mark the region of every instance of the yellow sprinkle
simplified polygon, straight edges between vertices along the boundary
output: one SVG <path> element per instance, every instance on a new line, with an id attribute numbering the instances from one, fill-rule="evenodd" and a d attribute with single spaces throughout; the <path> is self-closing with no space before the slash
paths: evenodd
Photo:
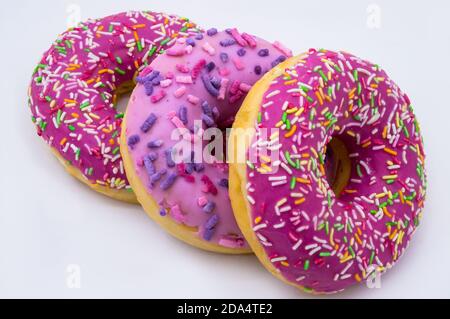
<path id="1" fill-rule="evenodd" d="M 255 218 L 254 222 L 255 224 L 259 224 L 262 220 L 262 218 L 263 217 L 259 216 Z"/>
<path id="2" fill-rule="evenodd" d="M 283 261 L 281 262 L 280 263 L 280 264 L 286 267 L 289 267 L 289 263 L 287 261 Z"/>
<path id="3" fill-rule="evenodd" d="M 386 175 L 381 178 L 384 180 L 386 180 L 395 179 L 399 176 L 397 175 Z"/>

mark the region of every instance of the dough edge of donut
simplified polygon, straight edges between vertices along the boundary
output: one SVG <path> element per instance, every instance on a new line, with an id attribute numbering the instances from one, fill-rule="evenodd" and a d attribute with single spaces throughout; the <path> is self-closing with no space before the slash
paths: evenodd
<path id="1" fill-rule="evenodd" d="M 55 155 L 58 160 L 64 167 L 67 173 L 96 192 L 116 200 L 132 204 L 139 204 L 133 191 L 131 191 L 124 189 L 115 189 L 105 186 L 93 183 L 84 176 L 79 169 L 67 162 L 59 153 L 54 147 L 51 147 L 51 152 Z"/>
<path id="2" fill-rule="evenodd" d="M 284 278 L 283 276 L 273 265 L 267 256 L 262 245 L 253 231 L 252 223 L 250 214 L 251 210 L 249 202 L 248 204 L 246 187 L 247 183 L 247 175 L 246 164 L 238 163 L 231 161 L 229 171 L 229 193 L 234 214 L 239 227 L 244 236 L 255 254 L 263 266 L 274 276 L 283 282 L 294 287 L 309 293 L 319 295 L 324 293 L 314 291 L 304 290 L 304 287 L 291 282 Z M 229 141 L 233 141 L 237 137 L 234 131 L 235 128 L 252 128 L 257 118 L 261 103 L 265 93 L 270 86 L 273 80 L 283 74 L 284 70 L 295 65 L 301 60 L 306 57 L 306 52 L 288 59 L 272 69 L 261 78 L 251 89 L 241 106 L 236 116 L 231 133 Z M 230 150 L 233 145 L 229 142 Z M 233 154 L 237 153 L 233 148 Z"/>
<path id="3" fill-rule="evenodd" d="M 127 144 L 126 133 L 127 112 L 126 111 L 122 124 L 120 140 L 120 149 L 126 174 L 129 182 L 135 194 L 138 201 L 148 216 L 169 234 L 185 243 L 200 249 L 211 252 L 234 255 L 245 254 L 251 254 L 252 250 L 249 248 L 230 248 L 206 241 L 199 237 L 196 231 L 197 229 L 180 224 L 176 222 L 169 216 L 161 216 L 159 212 L 159 206 L 150 194 L 146 191 L 146 187 L 139 178 L 134 169 L 133 161 L 130 155 Z"/>

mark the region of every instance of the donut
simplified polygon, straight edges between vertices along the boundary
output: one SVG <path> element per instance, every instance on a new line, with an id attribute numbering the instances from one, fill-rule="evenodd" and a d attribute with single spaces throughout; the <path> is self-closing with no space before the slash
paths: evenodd
<path id="1" fill-rule="evenodd" d="M 121 150 L 127 175 L 138 200 L 148 215 L 172 235 L 196 247 L 211 251 L 234 254 L 251 252 L 236 223 L 231 207 L 228 191 L 228 164 L 219 152 L 211 152 L 210 161 L 201 153 L 208 145 L 204 141 L 208 132 L 220 133 L 231 128 L 235 115 L 251 86 L 266 72 L 292 54 L 279 42 L 271 43 L 235 29 L 222 31 L 212 28 L 197 36 L 179 40 L 176 44 L 153 61 L 137 78 L 138 84 L 131 95 L 122 127 Z M 225 146 L 222 137 L 218 134 L 215 138 Z M 200 151 L 196 146 L 189 149 L 190 145 L 200 145 Z M 172 138 L 174 133 L 180 133 L 179 137 Z M 181 142 L 186 148 L 179 148 Z"/>
<path id="2" fill-rule="evenodd" d="M 185 18 L 148 11 L 115 14 L 101 19 L 89 20 L 61 34 L 43 56 L 34 71 L 28 93 L 28 104 L 32 113 L 32 120 L 36 126 L 38 134 L 50 145 L 53 152 L 69 173 L 95 190 L 110 197 L 129 202 L 137 202 L 126 177 L 119 148 L 119 137 L 123 113 L 116 109 L 117 96 L 133 90 L 133 77 L 154 59 L 158 54 L 171 46 L 177 38 L 190 36 L 198 32 L 196 26 Z"/>
<path id="3" fill-rule="evenodd" d="M 409 99 L 379 66 L 347 53 L 311 49 L 310 51 L 290 59 L 267 73 L 250 91 L 236 117 L 229 143 L 235 149 L 239 143 L 237 132 L 244 129 L 251 130 L 251 144 L 244 151 L 247 157 L 253 154 L 254 161 L 247 163 L 233 161 L 230 165 L 230 196 L 237 221 L 245 237 L 262 264 L 280 280 L 311 293 L 324 294 L 337 292 L 389 270 L 404 253 L 421 220 L 427 186 L 424 165 L 425 158 L 421 133 Z M 266 130 L 278 129 L 269 135 Z M 271 155 L 262 158 L 266 151 Z"/>

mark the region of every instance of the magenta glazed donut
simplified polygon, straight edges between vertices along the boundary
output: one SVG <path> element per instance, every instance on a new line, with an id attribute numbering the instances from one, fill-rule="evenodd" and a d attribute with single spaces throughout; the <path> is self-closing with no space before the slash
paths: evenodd
<path id="1" fill-rule="evenodd" d="M 340 291 L 353 284 L 364 280 L 375 271 L 382 272 L 394 265 L 404 252 L 421 219 L 426 190 L 422 137 L 409 99 L 379 66 L 347 53 L 321 50 L 311 52 L 290 59 L 265 75 L 252 89 L 237 116 L 233 129 L 254 128 L 253 142 L 247 151 L 259 154 L 271 145 L 279 159 L 270 162 L 258 156 L 255 163 L 244 164 L 232 163 L 230 170 L 230 194 L 237 221 L 249 243 L 266 268 L 281 280 L 310 292 L 329 293 Z M 278 133 L 265 138 L 262 131 L 278 127 Z M 333 166 L 329 161 L 340 162 L 338 169 L 330 172 Z"/>
<path id="2" fill-rule="evenodd" d="M 123 114 L 116 110 L 115 105 L 117 95 L 132 90 L 134 75 L 148 64 L 162 51 L 168 48 L 180 37 L 185 37 L 198 32 L 196 26 L 187 19 L 155 12 L 143 11 L 122 13 L 82 23 L 77 27 L 68 30 L 61 35 L 44 55 L 34 71 L 29 91 L 29 105 L 38 134 L 49 144 L 56 155 L 70 173 L 96 190 L 114 198 L 135 203 L 135 197 L 126 178 L 118 142 Z"/>
<path id="3" fill-rule="evenodd" d="M 185 152 L 182 160 L 176 160 L 178 139 L 173 140 L 172 133 L 185 131 L 184 143 L 190 145 L 202 138 L 209 128 L 218 128 L 223 130 L 231 125 L 244 97 L 252 85 L 266 72 L 292 54 L 277 41 L 273 44 L 245 33 L 240 33 L 234 28 L 220 33 L 214 28 L 187 40 L 179 39 L 177 44 L 153 61 L 149 68 L 145 69 L 138 79 L 138 83 L 130 99 L 124 122 L 121 143 L 121 148 L 128 177 L 139 201 L 150 216 L 173 235 L 195 246 L 208 250 L 226 253 L 240 253 L 250 251 L 234 219 L 228 193 L 228 165 L 222 161 L 205 162 L 201 152 Z"/>

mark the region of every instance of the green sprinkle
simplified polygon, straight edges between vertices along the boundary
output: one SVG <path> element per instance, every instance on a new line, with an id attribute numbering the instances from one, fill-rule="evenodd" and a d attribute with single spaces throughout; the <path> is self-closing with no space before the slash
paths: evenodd
<path id="1" fill-rule="evenodd" d="M 168 43 L 169 41 L 170 43 L 171 38 L 169 37 L 160 42 L 161 47 L 162 46 Z"/>
<path id="2" fill-rule="evenodd" d="M 122 75 L 125 75 L 127 73 L 121 69 L 117 67 L 115 69 L 116 72 Z"/>
<path id="3" fill-rule="evenodd" d="M 307 271 L 308 270 L 310 265 L 310 261 L 308 260 L 306 260 L 304 264 L 304 270 Z"/>
<path id="4" fill-rule="evenodd" d="M 293 177 L 291 179 L 290 185 L 290 189 L 293 190 L 295 188 L 296 184 L 296 179 L 297 178 Z"/>
<path id="5" fill-rule="evenodd" d="M 321 252 L 319 255 L 322 257 L 326 257 L 331 256 L 331 253 L 329 252 Z"/>
<path id="6" fill-rule="evenodd" d="M 115 115 L 115 119 L 120 119 L 124 117 L 124 113 L 119 113 Z"/>
<path id="7" fill-rule="evenodd" d="M 74 130 L 75 132 L 75 127 L 72 125 L 68 125 L 68 129 L 73 132 Z"/>

